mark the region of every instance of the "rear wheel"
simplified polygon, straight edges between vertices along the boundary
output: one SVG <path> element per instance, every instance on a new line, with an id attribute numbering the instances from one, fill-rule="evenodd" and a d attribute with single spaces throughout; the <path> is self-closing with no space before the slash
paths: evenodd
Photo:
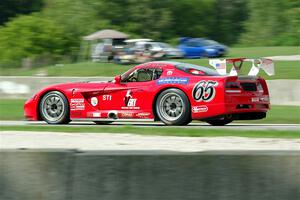
<path id="1" fill-rule="evenodd" d="M 191 121 L 190 108 L 190 104 L 188 99 L 186 95 L 181 90 L 177 89 L 168 89 L 164 91 L 158 96 L 156 103 L 156 112 L 160 120 L 167 125 L 186 125 Z"/>
<path id="2" fill-rule="evenodd" d="M 69 113 L 69 106 L 68 102 L 66 98 L 61 92 L 56 91 L 53 91 L 46 93 L 41 100 L 39 104 L 39 111 L 42 118 L 45 121 L 49 124 L 66 124 L 70 122 Z"/>

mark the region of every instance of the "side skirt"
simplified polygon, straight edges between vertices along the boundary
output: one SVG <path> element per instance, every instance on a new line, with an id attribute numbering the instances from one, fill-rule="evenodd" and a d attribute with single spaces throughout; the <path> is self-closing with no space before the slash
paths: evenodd
<path id="1" fill-rule="evenodd" d="M 102 118 L 104 119 L 100 118 L 72 118 L 71 121 L 104 121 L 119 122 L 128 122 L 132 121 L 145 122 L 154 122 L 154 119 L 114 119 Z"/>

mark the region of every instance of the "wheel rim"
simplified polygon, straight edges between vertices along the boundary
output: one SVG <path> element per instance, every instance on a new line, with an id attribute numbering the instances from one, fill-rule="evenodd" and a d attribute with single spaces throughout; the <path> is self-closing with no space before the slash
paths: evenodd
<path id="1" fill-rule="evenodd" d="M 160 112 L 163 118 L 164 118 L 169 121 L 173 121 L 179 119 L 183 113 L 184 107 L 183 101 L 181 97 L 178 94 L 174 93 L 168 93 L 163 96 L 160 102 Z"/>
<path id="2" fill-rule="evenodd" d="M 51 94 L 47 96 L 46 96 L 42 104 L 42 112 L 45 118 L 50 121 L 56 121 L 60 119 L 64 113 L 65 108 L 63 100 L 59 95 L 55 94 Z"/>

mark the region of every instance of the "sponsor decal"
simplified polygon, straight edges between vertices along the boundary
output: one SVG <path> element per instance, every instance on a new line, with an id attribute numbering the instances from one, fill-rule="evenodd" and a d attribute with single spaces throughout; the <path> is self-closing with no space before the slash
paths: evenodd
<path id="1" fill-rule="evenodd" d="M 129 101 L 132 97 L 132 91 L 130 90 L 129 89 L 126 93 L 125 97 L 124 98 L 124 102 L 127 107 L 129 102 Z"/>
<path id="2" fill-rule="evenodd" d="M 130 90 L 128 90 L 124 98 L 124 100 L 125 106 L 121 108 L 124 109 L 140 109 L 140 107 L 137 107 L 136 104 L 137 100 L 136 98 L 132 98 L 132 91 Z"/>
<path id="3" fill-rule="evenodd" d="M 75 99 L 71 99 L 70 102 L 70 109 L 73 110 L 83 110 L 85 109 L 85 105 L 84 100 L 83 98 L 73 98 Z"/>
<path id="4" fill-rule="evenodd" d="M 129 107 L 135 107 L 137 99 L 129 99 L 127 105 Z"/>
<path id="5" fill-rule="evenodd" d="M 194 113 L 207 112 L 208 111 L 208 107 L 204 105 L 200 106 L 193 106 L 192 109 L 193 114 Z"/>
<path id="6" fill-rule="evenodd" d="M 170 77 L 166 78 L 162 78 L 157 81 L 157 83 L 158 85 L 163 84 L 184 84 L 184 85 L 188 84 L 189 80 L 189 78 L 183 77 Z"/>
<path id="7" fill-rule="evenodd" d="M 141 107 L 131 106 L 123 106 L 125 107 L 121 107 L 121 109 L 126 109 L 135 110 L 139 110 L 140 108 Z"/>
<path id="8" fill-rule="evenodd" d="M 269 100 L 269 98 L 267 97 L 255 97 L 251 98 L 251 101 L 254 102 L 268 102 Z"/>
<path id="9" fill-rule="evenodd" d="M 205 102 L 209 102 L 214 99 L 216 92 L 215 88 L 218 84 L 218 82 L 214 81 L 201 81 L 197 83 L 193 89 L 192 94 L 193 98 L 198 102 L 202 101 Z"/>
<path id="10" fill-rule="evenodd" d="M 261 96 L 260 101 L 265 101 L 266 102 L 270 101 L 269 97 L 262 97 Z"/>
<path id="11" fill-rule="evenodd" d="M 101 113 L 99 112 L 95 112 L 91 115 L 94 117 L 99 117 L 100 118 L 101 117 Z"/>
<path id="12" fill-rule="evenodd" d="M 144 113 L 140 113 L 136 114 L 136 117 L 141 118 L 148 118 L 150 115 L 150 113 L 146 112 Z"/>
<path id="13" fill-rule="evenodd" d="M 122 112 L 121 115 L 122 118 L 133 118 L 133 113 L 127 112 Z"/>
<path id="14" fill-rule="evenodd" d="M 259 102 L 259 97 L 254 97 L 250 100 L 253 102 Z"/>
<path id="15" fill-rule="evenodd" d="M 92 96 L 91 101 L 92 106 L 96 106 L 98 104 L 98 100 L 97 97 L 93 97 Z"/>
<path id="16" fill-rule="evenodd" d="M 112 99 L 112 95 L 103 95 L 102 98 L 103 101 L 111 101 Z"/>
<path id="17" fill-rule="evenodd" d="M 167 75 L 170 76 L 173 74 L 173 71 L 169 70 L 168 72 L 167 70 Z"/>

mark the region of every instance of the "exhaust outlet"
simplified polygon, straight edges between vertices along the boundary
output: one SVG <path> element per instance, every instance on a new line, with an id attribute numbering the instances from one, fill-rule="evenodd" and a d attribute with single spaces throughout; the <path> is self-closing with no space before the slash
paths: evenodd
<path id="1" fill-rule="evenodd" d="M 108 113 L 108 118 L 113 119 L 117 119 L 118 117 L 117 116 L 117 112 L 116 111 L 112 111 Z"/>

